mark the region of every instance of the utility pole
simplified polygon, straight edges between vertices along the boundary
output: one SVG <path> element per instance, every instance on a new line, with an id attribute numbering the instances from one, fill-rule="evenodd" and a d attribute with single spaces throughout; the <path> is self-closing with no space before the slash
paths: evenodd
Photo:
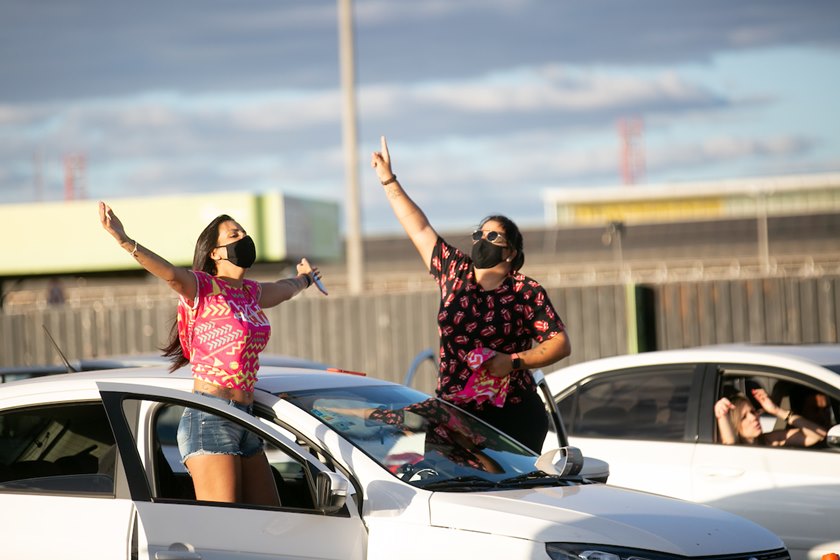
<path id="1" fill-rule="evenodd" d="M 346 254 L 348 289 L 351 294 L 358 294 L 362 292 L 363 284 L 363 250 L 361 233 L 360 200 L 360 193 L 358 171 L 357 124 L 355 90 L 355 85 L 353 17 L 351 0 L 338 0 L 339 24 L 339 50 L 343 106 L 342 115 L 342 124 L 345 167 L 345 177 L 347 186 L 346 209 Z"/>

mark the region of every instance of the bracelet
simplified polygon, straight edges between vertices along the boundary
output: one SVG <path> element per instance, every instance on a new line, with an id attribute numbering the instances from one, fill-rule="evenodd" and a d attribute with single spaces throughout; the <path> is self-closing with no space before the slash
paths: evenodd
<path id="1" fill-rule="evenodd" d="M 384 187 L 385 186 L 394 182 L 397 180 L 397 176 L 395 174 L 391 174 L 393 175 L 388 179 L 384 181 L 381 181 L 381 183 Z"/>
<path id="2" fill-rule="evenodd" d="M 791 410 L 789 410 L 787 414 L 783 419 L 786 423 L 789 423 L 790 419 L 793 415 L 793 411 Z"/>
<path id="3" fill-rule="evenodd" d="M 312 285 L 313 281 L 309 274 L 302 274 L 307 283 L 304 289 L 307 289 Z"/>
<path id="4" fill-rule="evenodd" d="M 138 250 L 138 244 L 136 240 L 134 242 L 134 247 L 133 249 L 130 253 L 131 256 L 136 258 L 136 254 Z"/>

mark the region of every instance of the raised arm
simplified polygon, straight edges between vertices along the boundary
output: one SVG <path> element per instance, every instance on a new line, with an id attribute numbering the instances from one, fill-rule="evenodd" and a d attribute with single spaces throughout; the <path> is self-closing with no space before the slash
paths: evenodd
<path id="1" fill-rule="evenodd" d="M 371 164 L 384 188 L 387 197 L 393 211 L 420 255 L 427 269 L 429 269 L 431 258 L 438 235 L 423 212 L 405 192 L 391 169 L 391 160 L 387 145 L 386 138 L 381 136 L 381 151 L 372 153 Z"/>
<path id="2" fill-rule="evenodd" d="M 714 406 L 714 411 L 717 421 L 720 439 L 720 443 L 727 445 L 733 445 L 736 441 L 734 430 L 729 418 L 729 411 L 735 407 L 727 398 L 723 397 L 716 402 Z"/>
<path id="3" fill-rule="evenodd" d="M 283 279 L 273 282 L 267 282 L 261 283 L 261 289 L 260 306 L 263 308 L 270 308 L 290 299 L 310 286 L 313 282 L 313 277 L 320 277 L 320 273 L 317 267 L 312 267 L 307 259 L 303 258 L 296 266 L 298 275 L 294 277 Z"/>
<path id="4" fill-rule="evenodd" d="M 772 445 L 785 445 L 809 447 L 821 442 L 827 436 L 827 431 L 814 422 L 789 410 L 785 410 L 775 404 L 763 388 L 753 389 L 752 394 L 767 413 L 785 421 L 789 428 L 776 430 L 766 435 Z"/>
<path id="5" fill-rule="evenodd" d="M 181 267 L 177 267 L 155 253 L 141 245 L 127 235 L 124 227 L 120 220 L 109 206 L 100 200 L 99 205 L 99 218 L 104 229 L 113 236 L 122 248 L 128 252 L 142 267 L 155 276 L 166 282 L 175 292 L 189 300 L 195 297 L 197 288 L 195 276 L 190 270 Z"/>

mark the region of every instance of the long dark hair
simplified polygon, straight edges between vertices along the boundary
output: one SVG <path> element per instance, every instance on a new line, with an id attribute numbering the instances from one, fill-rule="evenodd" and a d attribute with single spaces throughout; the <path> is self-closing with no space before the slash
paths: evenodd
<path id="1" fill-rule="evenodd" d="M 516 256 L 511 263 L 511 268 L 513 272 L 519 271 L 524 264 L 525 257 L 523 247 L 523 237 L 517 225 L 508 217 L 501 215 L 492 215 L 484 218 L 479 225 L 479 229 L 485 225 L 488 221 L 495 221 L 501 225 L 505 233 L 505 238 L 510 246 L 517 251 Z"/>
<path id="2" fill-rule="evenodd" d="M 219 234 L 219 227 L 222 223 L 233 220 L 230 216 L 223 214 L 213 219 L 200 234 L 196 242 L 192 266 L 192 270 L 201 271 L 213 275 L 217 272 L 215 261 L 210 257 L 210 253 L 217 247 Z M 162 355 L 170 360 L 169 372 L 172 372 L 190 362 L 185 355 L 179 338 L 177 318 L 177 313 L 171 327 L 168 342 L 164 347 L 160 348 Z"/>

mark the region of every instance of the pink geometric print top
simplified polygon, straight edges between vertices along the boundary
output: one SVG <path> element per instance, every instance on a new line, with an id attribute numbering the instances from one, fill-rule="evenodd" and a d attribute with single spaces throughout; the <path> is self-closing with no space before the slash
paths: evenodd
<path id="1" fill-rule="evenodd" d="M 181 343 L 185 357 L 189 359 L 194 377 L 222 387 L 253 392 L 259 368 L 259 353 L 266 347 L 271 331 L 269 322 L 259 303 L 261 288 L 258 282 L 244 279 L 242 288 L 233 287 L 225 281 L 201 271 L 193 271 L 197 281 L 197 294 L 193 303 L 181 296 L 178 307 L 178 326 Z"/>

